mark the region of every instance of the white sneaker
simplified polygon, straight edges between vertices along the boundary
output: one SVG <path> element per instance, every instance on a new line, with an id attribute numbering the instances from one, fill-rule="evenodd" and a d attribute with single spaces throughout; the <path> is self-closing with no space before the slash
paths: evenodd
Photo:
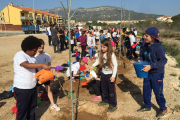
<path id="1" fill-rule="evenodd" d="M 51 105 L 51 109 L 53 109 L 57 111 L 60 111 L 60 107 L 58 107 L 55 103 L 52 107 Z"/>

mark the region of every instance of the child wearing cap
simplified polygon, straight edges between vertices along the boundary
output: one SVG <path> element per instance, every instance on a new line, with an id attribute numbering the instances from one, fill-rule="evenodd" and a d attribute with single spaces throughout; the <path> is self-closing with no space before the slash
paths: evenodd
<path id="1" fill-rule="evenodd" d="M 73 64 L 71 66 L 72 80 L 73 82 L 77 82 L 76 81 L 75 77 L 85 76 L 85 74 L 80 75 L 79 72 L 80 66 L 87 64 L 88 60 L 86 57 L 82 57 L 84 58 L 80 59 L 80 61 Z M 70 70 L 68 67 L 66 74 L 66 75 L 70 80 Z"/>
<path id="2" fill-rule="evenodd" d="M 136 111 L 139 112 L 150 111 L 151 109 L 151 96 L 152 88 L 157 99 L 156 100 L 157 102 L 160 107 L 160 109 L 156 117 L 164 117 L 167 112 L 167 108 L 165 105 L 166 101 L 163 94 L 163 85 L 164 71 L 164 67 L 167 62 L 167 58 L 165 56 L 165 50 L 160 41 L 159 42 L 160 38 L 158 38 L 158 36 L 159 32 L 157 28 L 153 27 L 149 28 L 145 31 L 146 35 L 146 39 L 145 37 L 146 42 L 141 53 L 140 54 L 140 58 L 138 62 L 142 61 L 146 61 L 150 62 L 150 65 L 145 65 L 142 71 L 147 72 L 149 71 L 149 74 L 147 78 L 144 78 L 143 89 L 144 107 L 141 108 Z"/>
<path id="3" fill-rule="evenodd" d="M 95 37 L 93 36 L 93 32 L 91 32 L 90 36 L 87 41 L 88 48 L 90 57 L 91 60 L 95 59 L 95 55 L 96 51 L 95 48 L 96 44 L 95 41 Z"/>

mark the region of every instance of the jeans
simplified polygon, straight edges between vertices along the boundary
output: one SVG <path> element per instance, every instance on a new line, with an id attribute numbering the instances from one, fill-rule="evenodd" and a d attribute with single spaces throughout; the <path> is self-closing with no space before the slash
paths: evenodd
<path id="1" fill-rule="evenodd" d="M 92 55 L 94 58 L 96 51 L 96 49 L 95 51 L 94 46 L 90 46 L 92 47 L 88 47 L 89 51 L 90 58 L 92 58 Z"/>

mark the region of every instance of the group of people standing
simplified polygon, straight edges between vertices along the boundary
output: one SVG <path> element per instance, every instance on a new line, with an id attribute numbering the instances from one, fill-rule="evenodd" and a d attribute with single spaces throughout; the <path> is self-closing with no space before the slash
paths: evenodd
<path id="1" fill-rule="evenodd" d="M 62 26 L 60 26 L 59 30 L 56 25 L 49 25 L 51 26 L 47 27 L 48 34 L 46 33 L 48 36 L 49 46 L 53 46 L 54 48 L 54 53 L 60 53 L 65 50 L 67 49 L 68 49 L 68 42 L 66 42 L 65 37 L 67 34 L 65 31 L 64 27 Z M 58 47 L 61 46 L 61 49 Z M 66 49 L 64 47 L 65 44 Z"/>

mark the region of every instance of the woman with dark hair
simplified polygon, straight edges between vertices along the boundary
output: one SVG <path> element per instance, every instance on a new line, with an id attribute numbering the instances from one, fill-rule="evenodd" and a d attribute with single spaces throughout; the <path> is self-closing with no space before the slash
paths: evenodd
<path id="1" fill-rule="evenodd" d="M 58 31 L 61 44 L 61 51 L 64 51 L 65 37 L 65 32 L 62 25 L 61 27 L 60 25 L 59 31 Z M 66 47 L 67 49 L 67 46 Z"/>
<path id="2" fill-rule="evenodd" d="M 78 37 L 78 40 L 81 44 L 82 53 L 81 51 L 81 57 L 85 57 L 86 56 L 86 52 L 87 40 L 87 36 L 86 38 L 87 33 L 88 32 L 84 31 L 82 32 L 82 36 Z"/>
<path id="3" fill-rule="evenodd" d="M 59 53 L 60 52 L 59 47 L 58 33 L 57 29 L 55 29 L 56 27 L 57 26 L 53 25 L 53 29 L 51 30 L 52 38 L 52 44 L 54 48 L 54 53 Z M 57 52 L 56 50 L 57 47 Z"/>

